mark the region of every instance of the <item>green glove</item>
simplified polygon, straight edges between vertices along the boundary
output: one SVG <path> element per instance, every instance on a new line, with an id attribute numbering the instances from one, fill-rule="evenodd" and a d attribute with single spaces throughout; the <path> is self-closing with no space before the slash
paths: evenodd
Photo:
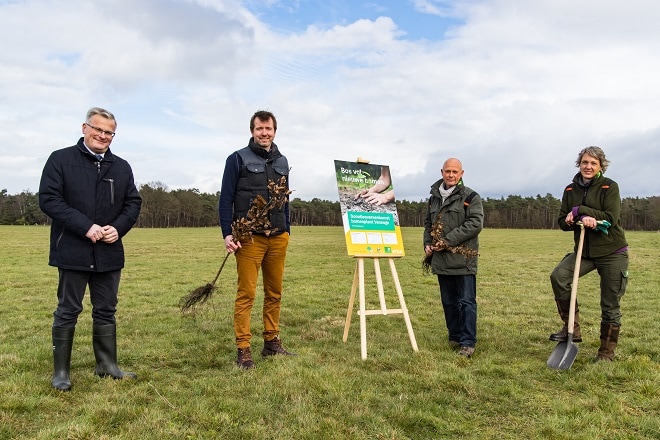
<path id="1" fill-rule="evenodd" d="M 595 229 L 603 232 L 606 234 L 608 234 L 608 229 L 611 225 L 608 221 L 604 220 L 599 220 L 601 221 L 597 221 L 597 226 Z"/>

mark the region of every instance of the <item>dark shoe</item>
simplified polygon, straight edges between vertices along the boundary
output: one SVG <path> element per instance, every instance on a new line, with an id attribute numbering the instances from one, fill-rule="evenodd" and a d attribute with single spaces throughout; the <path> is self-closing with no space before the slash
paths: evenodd
<path id="1" fill-rule="evenodd" d="M 111 377 L 116 380 L 127 379 L 137 379 L 136 373 L 122 371 L 117 364 L 116 329 L 116 324 L 110 324 L 108 325 L 93 325 L 93 348 L 96 361 L 95 375 L 102 377 Z"/>
<path id="2" fill-rule="evenodd" d="M 292 352 L 287 351 L 282 345 L 281 339 L 277 335 L 273 340 L 269 341 L 264 341 L 264 347 L 261 353 L 263 357 L 278 355 L 297 356 L 297 354 Z"/>
<path id="3" fill-rule="evenodd" d="M 237 364 L 240 368 L 245 370 L 255 368 L 255 365 L 252 359 L 250 347 L 242 349 L 238 347 L 237 354 Z"/>
<path id="4" fill-rule="evenodd" d="M 562 329 L 555 333 L 552 333 L 548 338 L 552 341 L 563 342 L 567 341 L 568 335 L 568 327 L 567 327 L 570 309 L 570 300 L 556 300 L 557 307 L 560 317 L 564 323 Z M 576 302 L 575 318 L 574 321 L 573 342 L 582 342 L 581 332 L 579 320 L 579 309 Z"/>
<path id="5" fill-rule="evenodd" d="M 620 324 L 601 323 L 601 327 L 600 336 L 601 344 L 596 357 L 596 361 L 613 361 L 614 355 L 614 351 L 617 345 L 620 329 Z"/>
<path id="6" fill-rule="evenodd" d="M 471 358 L 471 357 L 475 351 L 475 347 L 463 346 L 462 346 L 459 351 L 458 354 L 467 358 Z"/>
<path id="7" fill-rule="evenodd" d="M 59 328 L 53 327 L 52 330 L 53 357 L 54 361 L 54 371 L 51 383 L 52 387 L 60 391 L 71 391 L 70 372 L 70 364 L 73 340 L 74 336 L 75 328 Z"/>
<path id="8" fill-rule="evenodd" d="M 452 340 L 449 340 L 448 345 L 453 349 L 457 349 L 461 347 L 461 346 L 460 342 Z"/>
<path id="9" fill-rule="evenodd" d="M 568 329 L 566 323 L 562 328 L 562 329 L 557 332 L 550 335 L 548 339 L 552 341 L 563 342 L 567 341 L 568 337 Z M 573 342 L 582 342 L 581 332 L 579 324 L 577 322 L 577 313 L 576 316 L 576 321 L 574 327 Z"/>

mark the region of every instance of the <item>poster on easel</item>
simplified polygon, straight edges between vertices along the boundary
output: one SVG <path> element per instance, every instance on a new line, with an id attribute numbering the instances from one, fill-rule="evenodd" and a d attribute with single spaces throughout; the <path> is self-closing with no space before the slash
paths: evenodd
<path id="1" fill-rule="evenodd" d="M 404 256 L 404 247 L 401 234 L 398 214 L 395 202 L 394 191 L 389 166 L 374 164 L 358 159 L 358 162 L 335 160 L 336 177 L 348 256 L 398 257 Z"/>

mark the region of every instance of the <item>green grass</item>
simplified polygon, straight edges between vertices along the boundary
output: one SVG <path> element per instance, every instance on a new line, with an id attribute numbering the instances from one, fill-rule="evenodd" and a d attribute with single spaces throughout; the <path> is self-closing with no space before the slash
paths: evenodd
<path id="1" fill-rule="evenodd" d="M 72 359 L 72 393 L 60 393 L 49 387 L 52 370 L 50 330 L 56 299 L 56 269 L 47 266 L 48 228 L 0 226 L 0 286 L 0 439 L 207 439 L 428 439 L 432 438 L 535 439 L 656 439 L 660 437 L 660 329 L 658 324 L 660 233 L 627 232 L 631 248 L 630 283 L 621 305 L 625 316 L 614 363 L 593 363 L 598 346 L 599 307 L 597 274 L 580 279 L 579 292 L 584 340 L 572 369 L 561 372 L 548 369 L 545 362 L 555 346 L 546 336 L 560 326 L 549 283 L 549 272 L 572 246 L 572 235 L 558 231 L 492 230 L 483 231 L 478 283 L 479 339 L 475 356 L 467 361 L 448 348 L 436 278 L 422 275 L 421 228 L 403 228 L 407 256 L 395 261 L 420 352 L 413 353 L 402 315 L 367 316 L 368 359 L 361 360 L 357 300 L 347 343 L 341 341 L 356 261 L 347 256 L 341 227 L 294 227 L 286 269 L 281 332 L 286 347 L 300 354 L 297 358 L 256 359 L 257 369 L 245 372 L 236 368 L 232 320 L 236 270 L 230 258 L 211 303 L 193 317 L 181 315 L 176 304 L 189 291 L 212 280 L 223 258 L 219 229 L 135 229 L 126 237 L 127 265 L 123 275 L 117 316 L 120 366 L 139 375 L 137 381 L 115 381 L 94 377 L 89 299 L 78 323 Z M 379 308 L 372 262 L 366 260 L 368 308 Z M 394 287 L 386 264 L 381 264 L 388 307 L 398 308 Z M 260 301 L 253 313 L 253 352 L 261 351 Z"/>

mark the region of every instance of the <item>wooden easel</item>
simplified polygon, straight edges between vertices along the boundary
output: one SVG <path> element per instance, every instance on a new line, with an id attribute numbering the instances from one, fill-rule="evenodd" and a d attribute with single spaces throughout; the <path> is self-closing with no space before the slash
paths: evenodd
<path id="1" fill-rule="evenodd" d="M 366 327 L 366 315 L 386 315 L 403 314 L 406 325 L 413 350 L 417 352 L 418 348 L 403 294 L 394 263 L 394 257 L 382 257 L 388 260 L 401 308 L 388 310 L 386 305 L 379 261 L 381 257 L 371 255 L 354 255 L 357 260 L 356 267 L 349 302 L 343 337 L 343 343 L 347 340 L 354 303 L 356 290 L 359 288 L 359 308 L 361 343 L 361 356 L 363 361 L 367 358 Z M 365 309 L 365 294 L 364 261 L 365 257 L 373 260 L 380 303 L 380 309 L 375 309 L 369 310 Z"/>

